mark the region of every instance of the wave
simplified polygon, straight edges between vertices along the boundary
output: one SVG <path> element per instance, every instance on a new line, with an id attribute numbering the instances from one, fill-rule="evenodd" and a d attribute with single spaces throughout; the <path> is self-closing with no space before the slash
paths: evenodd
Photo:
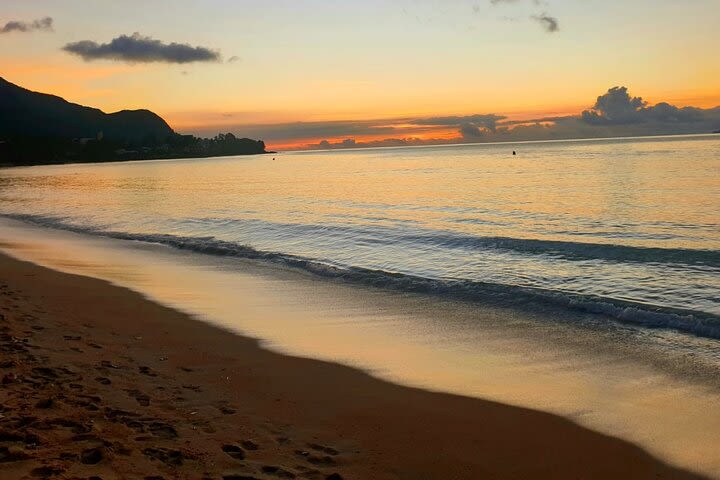
<path id="1" fill-rule="evenodd" d="M 103 230 L 64 223 L 62 219 L 33 215 L 6 214 L 2 216 L 42 226 L 118 239 L 158 244 L 208 255 L 243 258 L 266 261 L 305 271 L 320 276 L 368 286 L 414 293 L 434 295 L 516 308 L 559 307 L 578 312 L 603 315 L 624 323 L 645 327 L 672 329 L 702 337 L 720 339 L 720 317 L 709 313 L 663 307 L 603 297 L 512 285 L 465 280 L 437 279 L 359 267 L 334 265 L 327 262 L 276 252 L 268 252 L 211 237 L 186 237 L 168 234 L 141 234 Z M 623 248 L 631 249 L 635 247 L 617 247 L 619 252 L 627 252 Z M 569 242 L 546 242 L 558 246 Z"/>
<path id="2" fill-rule="evenodd" d="M 668 264 L 701 265 L 712 267 L 720 267 L 720 251 L 711 250 L 672 248 L 642 247 L 608 244 L 532 239 L 522 239 L 506 237 L 475 237 L 471 236 L 432 234 L 434 235 L 403 237 L 417 241 L 422 241 L 445 248 L 482 249 L 492 248 L 527 253 L 552 255 L 561 258 L 646 263 L 650 262 Z"/>
<path id="3" fill-rule="evenodd" d="M 599 260 L 611 262 L 672 264 L 720 268 L 720 251 L 699 249 L 644 247 L 612 244 L 516 238 L 497 236 L 486 237 L 465 235 L 444 231 L 433 231 L 426 233 L 403 233 L 403 230 L 379 226 L 352 226 L 278 223 L 261 220 L 241 220 L 206 218 L 195 218 L 196 222 L 212 225 L 219 223 L 223 225 L 234 222 L 247 223 L 258 223 L 270 228 L 273 234 L 296 231 L 326 236 L 330 233 L 341 235 L 349 241 L 358 241 L 360 235 L 362 240 L 374 243 L 394 244 L 403 243 L 469 251 L 494 249 L 523 254 L 541 254 L 571 260 Z"/>

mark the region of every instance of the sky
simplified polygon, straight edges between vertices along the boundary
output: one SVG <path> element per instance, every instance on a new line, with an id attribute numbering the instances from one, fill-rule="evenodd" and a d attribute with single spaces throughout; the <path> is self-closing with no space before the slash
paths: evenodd
<path id="1" fill-rule="evenodd" d="M 0 77 L 29 89 L 59 95 L 68 100 L 108 111 L 143 108 L 157 112 L 178 132 L 209 136 L 222 131 L 265 140 L 270 149 L 321 148 L 676 133 L 698 133 L 720 129 L 720 68 L 716 51 L 720 36 L 720 1 L 716 0 L 267 0 L 94 0 L 3 0 L 0 10 Z"/>

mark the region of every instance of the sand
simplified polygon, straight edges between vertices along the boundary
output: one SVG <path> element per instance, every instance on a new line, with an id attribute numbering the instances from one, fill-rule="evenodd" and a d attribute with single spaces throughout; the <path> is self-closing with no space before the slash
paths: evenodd
<path id="1" fill-rule="evenodd" d="M 137 293 L 94 279 L 61 273 L 0 255 L 0 402 L 0 478 L 201 479 L 456 479 L 701 478 L 667 465 L 630 443 L 588 430 L 558 416 L 477 399 L 432 392 L 391 384 L 349 367 L 277 354 L 261 348 L 255 340 L 244 338 L 149 301 Z"/>

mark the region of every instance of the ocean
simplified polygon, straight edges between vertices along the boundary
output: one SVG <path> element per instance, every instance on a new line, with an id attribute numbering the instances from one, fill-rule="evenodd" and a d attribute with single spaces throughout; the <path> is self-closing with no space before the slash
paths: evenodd
<path id="1" fill-rule="evenodd" d="M 390 380 L 431 389 L 491 399 L 559 413 L 575 421 L 633 441 L 680 464 L 720 477 L 720 413 L 716 413 L 720 394 L 720 135 L 685 136 L 295 152 L 257 156 L 30 167 L 0 169 L 0 249 L 58 269 L 104 278 L 239 333 L 255 337 L 274 350 L 353 365 Z"/>
<path id="2" fill-rule="evenodd" d="M 480 300 L 553 303 L 572 309 L 602 313 L 620 321 L 681 330 L 696 335 L 720 338 L 720 139 L 716 136 L 654 138 L 456 146 L 295 153 L 251 157 L 43 167 L 4 170 L 0 174 L 0 214 L 44 225 L 117 238 L 162 243 L 178 248 L 217 255 L 260 258 L 355 282 Z"/>

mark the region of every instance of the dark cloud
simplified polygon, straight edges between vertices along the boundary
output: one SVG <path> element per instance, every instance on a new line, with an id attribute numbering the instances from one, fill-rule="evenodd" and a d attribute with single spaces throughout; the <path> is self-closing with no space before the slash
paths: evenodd
<path id="1" fill-rule="evenodd" d="M 242 59 L 238 56 L 232 56 L 226 61 L 229 63 L 235 63 L 240 61 Z"/>
<path id="2" fill-rule="evenodd" d="M 559 23 L 556 17 L 549 16 L 547 13 L 543 13 L 539 15 L 534 15 L 530 18 L 539 23 L 548 33 L 553 33 L 559 31 Z"/>
<path id="3" fill-rule="evenodd" d="M 276 124 L 240 125 L 223 127 L 239 133 L 250 138 L 257 138 L 269 141 L 291 139 L 312 139 L 328 137 L 336 138 L 341 137 L 349 137 L 369 135 L 396 135 L 396 127 L 372 120 L 363 120 L 359 121 L 328 121 L 306 122 L 293 122 Z M 207 135 L 217 130 L 215 126 L 192 131 L 200 135 Z"/>
<path id="4" fill-rule="evenodd" d="M 708 112 L 694 107 L 685 107 L 681 108 L 662 102 L 650 107 L 641 97 L 631 97 L 626 87 L 613 87 L 606 93 L 598 97 L 594 106 L 589 110 L 583 111 L 581 117 L 584 122 L 591 125 L 628 125 L 646 123 L 690 123 L 701 122 L 708 119 Z"/>
<path id="5" fill-rule="evenodd" d="M 531 15 L 530 19 L 540 24 L 545 31 L 549 33 L 554 33 L 560 31 L 559 22 L 557 18 L 544 12 L 537 14 Z M 492 5 L 519 3 L 519 0 L 489 0 Z M 543 0 L 532 0 L 533 5 L 540 7 L 548 4 Z M 504 17 L 502 19 L 514 21 L 516 17 Z"/>
<path id="6" fill-rule="evenodd" d="M 66 52 L 79 56 L 85 60 L 90 61 L 102 59 L 132 63 L 145 63 L 156 62 L 181 64 L 195 62 L 217 62 L 221 60 L 220 52 L 204 47 L 194 47 L 188 44 L 172 43 L 167 44 L 147 36 L 142 35 L 137 32 L 130 36 L 122 35 L 104 44 L 88 40 L 66 44 L 63 48 Z"/>
<path id="7" fill-rule="evenodd" d="M 332 142 L 327 140 L 323 140 L 318 143 L 305 145 L 310 149 L 334 149 L 357 148 L 397 147 L 408 146 L 431 145 L 447 144 L 450 142 L 446 139 L 423 139 L 411 137 L 409 138 L 387 138 L 387 139 L 359 142 L 351 138 L 336 142 Z"/>
<path id="8" fill-rule="evenodd" d="M 456 116 L 434 117 L 422 119 L 417 119 L 412 121 L 413 124 L 424 125 L 451 126 L 458 127 L 458 133 L 465 139 L 472 140 L 476 140 L 482 137 L 487 133 L 495 132 L 499 121 L 506 119 L 504 116 L 493 114 L 476 114 L 465 116 Z"/>
<path id="9" fill-rule="evenodd" d="M 35 20 L 31 22 L 17 21 L 9 21 L 2 27 L 0 27 L 0 34 L 15 32 L 47 31 L 53 31 L 53 19 L 50 17 L 44 17 L 44 18 Z"/>
<path id="10" fill-rule="evenodd" d="M 478 139 L 483 136 L 483 132 L 480 128 L 473 124 L 469 123 L 465 123 L 460 126 L 459 132 L 461 136 L 465 139 Z"/>
<path id="11" fill-rule="evenodd" d="M 457 126 L 467 124 L 475 125 L 490 130 L 494 130 L 498 122 L 506 118 L 505 116 L 490 114 L 473 114 L 475 115 L 461 116 L 449 116 L 433 117 L 413 120 L 412 123 L 419 125 Z"/>
<path id="12" fill-rule="evenodd" d="M 720 129 L 720 108 L 704 109 L 693 107 L 679 107 L 663 102 L 651 106 L 640 97 L 632 96 L 625 87 L 613 87 L 597 99 L 592 107 L 576 115 L 538 117 L 529 119 L 512 119 L 496 114 L 486 114 L 352 121 L 299 122 L 265 125 L 245 125 L 223 126 L 237 135 L 264 139 L 269 145 L 293 143 L 315 149 L 359 148 L 485 142 L 506 142 L 540 140 L 709 133 Z M 446 138 L 447 128 L 455 129 L 458 135 Z M 201 129 L 191 132 L 200 135 L 212 133 Z"/>

